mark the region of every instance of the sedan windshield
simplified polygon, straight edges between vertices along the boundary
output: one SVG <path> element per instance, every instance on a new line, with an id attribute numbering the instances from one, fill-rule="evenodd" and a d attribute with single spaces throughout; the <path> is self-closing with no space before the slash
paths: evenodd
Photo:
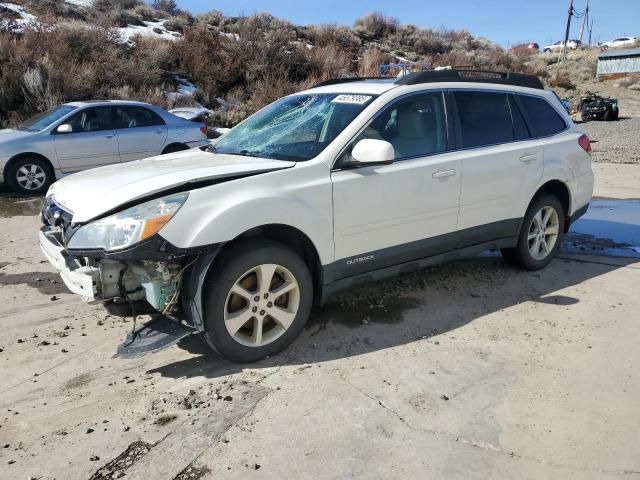
<path id="1" fill-rule="evenodd" d="M 62 105 L 36 115 L 28 120 L 21 124 L 18 128 L 22 130 L 35 131 L 40 131 L 48 127 L 55 122 L 77 108 L 77 107 L 69 105 Z"/>
<path id="2" fill-rule="evenodd" d="M 304 94 L 282 98 L 253 115 L 226 134 L 211 148 L 214 152 L 285 160 L 304 161 L 316 156 L 361 113 L 374 97 L 370 95 L 342 94 Z"/>

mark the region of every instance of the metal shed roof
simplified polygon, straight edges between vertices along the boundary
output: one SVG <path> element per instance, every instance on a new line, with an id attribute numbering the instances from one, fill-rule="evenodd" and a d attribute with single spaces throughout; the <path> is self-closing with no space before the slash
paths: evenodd
<path id="1" fill-rule="evenodd" d="M 635 48 L 631 49 L 613 49 L 605 51 L 600 54 L 598 58 L 601 59 L 621 57 L 631 57 L 640 56 L 640 48 Z"/>

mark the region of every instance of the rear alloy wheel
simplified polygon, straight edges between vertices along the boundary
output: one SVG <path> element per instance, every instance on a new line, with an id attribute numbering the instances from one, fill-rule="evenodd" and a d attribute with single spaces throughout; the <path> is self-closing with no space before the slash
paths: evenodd
<path id="1" fill-rule="evenodd" d="M 213 265 L 211 274 L 205 286 L 205 338 L 211 347 L 221 355 L 233 361 L 251 362 L 279 352 L 290 344 L 302 330 L 309 316 L 313 300 L 313 282 L 308 268 L 302 259 L 292 250 L 281 244 L 265 239 L 243 240 L 229 247 Z"/>
<path id="2" fill-rule="evenodd" d="M 523 221 L 523 225 L 518 240 L 517 247 L 502 249 L 502 255 L 509 264 L 529 270 L 537 270 L 545 267 L 553 258 L 559 249 L 562 233 L 564 232 L 565 220 L 564 210 L 559 200 L 554 195 L 543 195 L 532 202 Z"/>
<path id="3" fill-rule="evenodd" d="M 53 180 L 53 175 L 49 166 L 43 160 L 36 158 L 23 158 L 10 165 L 8 169 L 7 181 L 12 190 L 18 193 L 32 195 L 45 193 Z"/>

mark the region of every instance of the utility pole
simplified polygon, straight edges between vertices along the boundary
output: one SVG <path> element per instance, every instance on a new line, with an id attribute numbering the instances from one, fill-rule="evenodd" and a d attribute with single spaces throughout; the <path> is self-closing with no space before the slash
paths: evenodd
<path id="1" fill-rule="evenodd" d="M 589 12 L 589 0 L 586 0 L 586 2 L 581 25 L 579 39 L 581 43 L 582 41 L 585 28 L 585 25 L 588 26 Z"/>
<path id="2" fill-rule="evenodd" d="M 593 23 L 593 19 L 591 19 L 589 29 L 589 45 L 591 45 L 592 41 L 592 37 Z"/>
<path id="3" fill-rule="evenodd" d="M 570 0 L 568 12 L 567 22 L 564 43 L 562 51 L 561 59 L 561 63 L 565 62 L 567 57 L 567 46 L 570 30 L 571 21 L 573 14 L 573 0 Z"/>

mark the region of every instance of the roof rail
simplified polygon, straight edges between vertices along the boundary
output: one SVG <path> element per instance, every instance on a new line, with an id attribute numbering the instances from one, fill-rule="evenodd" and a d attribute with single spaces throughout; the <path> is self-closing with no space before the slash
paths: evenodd
<path id="1" fill-rule="evenodd" d="M 383 80 L 381 79 L 389 80 L 395 77 L 345 77 L 341 78 L 330 79 L 316 84 L 311 88 L 313 88 L 324 86 L 353 82 L 355 81 L 378 80 Z"/>
<path id="2" fill-rule="evenodd" d="M 544 85 L 537 76 L 518 73 L 489 71 L 479 70 L 450 69 L 444 70 L 423 71 L 412 73 L 395 81 L 396 85 L 413 85 L 425 83 L 446 82 L 464 82 L 487 83 L 511 85 L 539 89 L 544 89 Z"/>

